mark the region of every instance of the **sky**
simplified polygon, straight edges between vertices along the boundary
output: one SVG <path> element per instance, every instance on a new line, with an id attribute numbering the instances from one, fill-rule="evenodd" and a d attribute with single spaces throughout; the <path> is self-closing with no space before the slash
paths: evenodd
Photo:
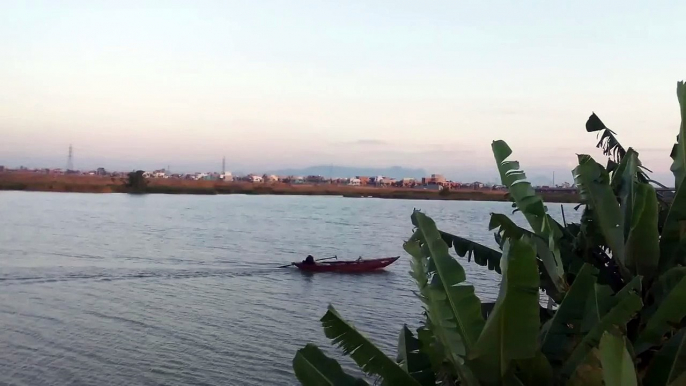
<path id="1" fill-rule="evenodd" d="M 665 182 L 671 182 L 669 152 L 680 127 L 675 83 L 686 77 L 686 29 L 683 24 L 686 2 L 602 1 L 417 1 L 391 0 L 301 1 L 173 1 L 169 0 L 69 1 L 0 1 L 0 165 L 66 167 L 69 144 L 73 145 L 75 167 L 120 169 L 171 167 L 177 170 L 219 170 L 224 155 L 229 170 L 255 171 L 325 164 L 376 167 L 394 166 L 419 167 L 457 179 L 490 178 L 498 175 L 489 144 L 496 139 L 506 140 L 528 174 L 556 174 L 557 181 L 570 180 L 577 153 L 588 153 L 604 164 L 604 157 L 595 150 L 596 136 L 585 132 L 584 123 L 593 111 L 617 134 L 622 144 L 636 148 L 643 163 Z"/>

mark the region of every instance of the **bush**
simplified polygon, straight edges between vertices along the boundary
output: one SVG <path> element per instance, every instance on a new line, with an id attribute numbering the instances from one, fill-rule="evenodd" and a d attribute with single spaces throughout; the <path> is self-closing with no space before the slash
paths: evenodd
<path id="1" fill-rule="evenodd" d="M 144 175 L 144 171 L 139 170 L 137 171 L 128 173 L 128 178 L 126 184 L 125 184 L 129 192 L 136 193 L 142 193 L 146 192 L 146 190 L 148 183 Z"/>

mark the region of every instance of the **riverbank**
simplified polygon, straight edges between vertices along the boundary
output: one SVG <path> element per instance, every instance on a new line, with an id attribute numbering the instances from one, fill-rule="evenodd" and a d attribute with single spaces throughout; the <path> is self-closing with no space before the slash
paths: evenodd
<path id="1" fill-rule="evenodd" d="M 438 191 L 415 188 L 377 187 L 338 185 L 329 184 L 295 185 L 280 183 L 261 183 L 181 180 L 173 179 L 150 179 L 145 193 L 156 194 L 191 194 L 208 195 L 223 194 L 288 195 L 328 195 L 350 197 L 369 197 L 393 199 L 458 200 L 485 201 L 507 201 L 506 192 L 488 189 L 476 190 L 458 189 L 440 195 Z M 73 175 L 57 175 L 30 173 L 5 172 L 0 174 L 0 190 L 97 193 L 127 193 L 128 189 L 125 185 L 125 179 L 109 177 Z M 563 193 L 540 193 L 546 202 L 575 203 L 579 201 L 577 194 Z"/>

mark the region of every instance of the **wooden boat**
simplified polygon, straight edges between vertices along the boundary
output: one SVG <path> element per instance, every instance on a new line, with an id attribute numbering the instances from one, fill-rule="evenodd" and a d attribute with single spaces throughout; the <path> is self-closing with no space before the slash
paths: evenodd
<path id="1" fill-rule="evenodd" d="M 310 272 L 327 272 L 350 273 L 358 273 L 369 272 L 381 269 L 395 262 L 400 256 L 395 257 L 391 257 L 375 259 L 361 259 L 350 261 L 317 262 L 314 264 L 307 264 L 303 262 L 293 263 L 297 268 L 303 271 Z"/>

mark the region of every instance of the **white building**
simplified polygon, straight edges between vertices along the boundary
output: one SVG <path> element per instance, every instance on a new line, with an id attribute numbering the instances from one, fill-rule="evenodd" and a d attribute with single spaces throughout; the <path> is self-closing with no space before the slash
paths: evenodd
<path id="1" fill-rule="evenodd" d="M 351 178 L 348 183 L 348 185 L 353 186 L 360 186 L 361 184 L 361 180 L 357 178 Z"/>
<path id="2" fill-rule="evenodd" d="M 262 176 L 254 175 L 250 175 L 249 178 L 250 182 L 257 183 L 261 183 L 263 182 L 263 178 Z"/>
<path id="3" fill-rule="evenodd" d="M 231 182 L 233 181 L 233 177 L 231 172 L 226 172 L 221 175 L 220 174 L 220 179 L 221 179 L 226 182 Z"/>

